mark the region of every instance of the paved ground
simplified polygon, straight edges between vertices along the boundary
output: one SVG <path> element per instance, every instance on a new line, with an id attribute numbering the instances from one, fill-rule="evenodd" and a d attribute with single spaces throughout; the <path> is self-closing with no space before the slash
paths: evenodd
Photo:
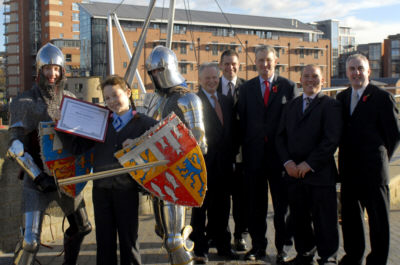
<path id="1" fill-rule="evenodd" d="M 142 259 L 142 264 L 165 265 L 169 264 L 165 249 L 161 248 L 161 240 L 157 237 L 153 231 L 154 225 L 154 219 L 152 215 L 144 215 L 140 217 L 140 228 L 139 236 Z M 274 265 L 276 252 L 272 244 L 274 232 L 272 221 L 273 214 L 271 211 L 268 216 L 268 237 L 270 243 L 267 250 L 268 255 L 264 260 L 255 262 L 237 261 L 225 261 L 217 256 L 215 249 L 210 249 L 210 265 L 219 265 L 250 264 L 254 265 L 269 264 Z M 390 215 L 391 223 L 391 238 L 390 259 L 387 265 L 398 265 L 400 260 L 400 210 L 393 210 Z M 62 241 L 55 241 L 50 244 L 51 249 L 42 246 L 38 255 L 38 259 L 42 265 L 62 265 L 63 257 L 59 255 L 62 250 Z M 96 265 L 95 259 L 96 248 L 94 231 L 90 235 L 85 238 L 84 244 L 78 261 L 80 265 Z M 12 254 L 0 255 L 0 265 L 7 265 L 12 263 Z M 340 258 L 343 254 L 342 247 L 339 253 Z M 242 259 L 245 253 L 240 253 Z M 230 224 L 232 227 L 232 217 Z M 293 250 L 290 254 L 294 255 Z"/>

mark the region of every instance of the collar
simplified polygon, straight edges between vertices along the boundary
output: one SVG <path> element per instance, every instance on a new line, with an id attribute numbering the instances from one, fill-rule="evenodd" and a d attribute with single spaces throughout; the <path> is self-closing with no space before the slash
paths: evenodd
<path id="1" fill-rule="evenodd" d="M 236 76 L 231 80 L 226 79 L 223 75 L 221 77 L 222 87 L 228 87 L 228 83 L 231 82 L 233 83 L 234 87 L 235 87 L 237 80 L 237 76 Z"/>
<path id="2" fill-rule="evenodd" d="M 274 73 L 267 81 L 271 82 L 270 83 L 270 85 L 272 85 L 274 78 Z M 263 83 L 267 80 L 264 79 L 260 76 L 259 75 L 260 84 L 265 84 Z"/>
<path id="3" fill-rule="evenodd" d="M 135 115 L 137 111 L 133 111 L 131 107 L 126 113 L 120 116 L 115 113 L 112 114 L 114 128 L 118 131 L 122 129 Z"/>
<path id="4" fill-rule="evenodd" d="M 306 98 L 312 98 L 310 99 L 314 100 L 318 93 L 312 94 L 311 96 L 307 96 L 304 92 L 303 94 L 302 97 L 303 95 L 303 100 Z"/>
<path id="5" fill-rule="evenodd" d="M 352 94 L 355 92 L 357 92 L 358 98 L 362 98 L 361 97 L 365 90 L 368 85 L 368 83 L 366 86 L 360 87 L 362 88 L 355 90 L 352 86 Z"/>

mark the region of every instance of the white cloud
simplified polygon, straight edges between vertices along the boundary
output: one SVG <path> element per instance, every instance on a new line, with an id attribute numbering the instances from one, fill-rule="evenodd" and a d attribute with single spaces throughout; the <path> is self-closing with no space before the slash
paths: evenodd
<path id="1" fill-rule="evenodd" d="M 381 42 L 385 39 L 390 35 L 398 34 L 400 31 L 400 22 L 388 23 L 373 22 L 359 19 L 353 16 L 349 16 L 351 17 L 347 17 L 343 20 L 346 25 L 351 27 L 356 36 L 356 42 L 359 44 L 374 42 Z"/>

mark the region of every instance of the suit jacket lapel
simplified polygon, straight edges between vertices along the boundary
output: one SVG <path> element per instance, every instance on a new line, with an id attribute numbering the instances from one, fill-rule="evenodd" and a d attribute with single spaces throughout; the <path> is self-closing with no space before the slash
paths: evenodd
<path id="1" fill-rule="evenodd" d="M 280 91 L 279 88 L 279 81 L 277 81 L 278 75 L 275 74 L 273 80 L 273 81 L 270 85 L 270 93 L 267 106 L 268 107 L 277 96 Z"/>
<path id="2" fill-rule="evenodd" d="M 219 126 L 215 126 L 218 128 L 216 129 L 220 129 L 222 124 L 221 123 L 216 113 L 215 109 L 211 104 L 207 96 L 202 90 L 200 87 L 198 94 L 202 99 L 205 104 L 203 104 L 204 112 L 204 116 L 207 116 L 213 119 L 209 121 L 204 121 L 207 123 L 211 123 L 215 125 L 219 124 Z M 221 97 L 221 94 L 219 94 L 218 97 Z M 207 115 L 207 113 L 210 114 L 212 115 Z"/>

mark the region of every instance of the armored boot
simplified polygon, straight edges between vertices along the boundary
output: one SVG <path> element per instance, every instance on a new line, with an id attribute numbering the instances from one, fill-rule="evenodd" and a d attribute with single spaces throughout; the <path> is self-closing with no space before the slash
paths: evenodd
<path id="1" fill-rule="evenodd" d="M 193 259 L 192 252 L 194 245 L 192 241 L 188 240 L 189 235 L 192 231 L 192 226 L 185 226 L 185 207 L 181 206 L 165 201 L 154 199 L 158 201 L 158 209 L 155 209 L 155 213 L 159 213 L 159 215 L 155 218 L 158 219 L 157 224 L 161 224 L 162 228 L 157 232 L 163 232 L 164 246 L 168 252 L 170 261 L 170 263 L 174 265 L 181 264 L 193 264 Z"/>
<path id="2" fill-rule="evenodd" d="M 40 243 L 40 234 L 43 217 L 43 211 L 35 211 L 33 212 L 27 212 L 24 214 L 25 218 L 25 229 L 23 233 L 23 238 L 17 245 L 14 253 L 14 257 L 13 264 L 16 265 L 33 265 L 36 255 L 39 249 Z"/>
<path id="3" fill-rule="evenodd" d="M 63 265 L 76 265 L 81 245 L 85 236 L 91 232 L 92 228 L 90 223 L 88 219 L 87 213 L 85 207 L 80 207 L 77 211 L 67 216 L 70 226 L 67 230 L 64 235 L 64 250 L 65 252 Z"/>

